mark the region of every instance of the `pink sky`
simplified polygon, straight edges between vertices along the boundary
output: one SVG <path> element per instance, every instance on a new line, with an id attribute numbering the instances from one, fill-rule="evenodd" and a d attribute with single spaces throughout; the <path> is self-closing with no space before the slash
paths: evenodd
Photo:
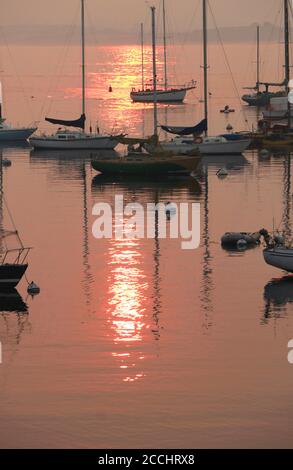
<path id="1" fill-rule="evenodd" d="M 80 0 L 26 0 L 22 2 L 18 0 L 9 0 L 9 2 L 2 2 L 0 24 L 5 25 L 64 24 L 71 24 Z M 87 8 L 96 29 L 109 29 L 126 30 L 131 29 L 140 22 L 148 19 L 148 6 L 154 4 L 159 8 L 162 0 L 86 0 Z M 277 12 L 282 4 L 282 0 L 209 0 L 220 26 L 229 26 L 248 25 L 254 22 L 274 21 Z M 185 31 L 190 23 L 192 16 L 196 14 L 199 27 L 200 12 L 199 7 L 201 0 L 166 0 L 170 22 L 177 31 Z"/>

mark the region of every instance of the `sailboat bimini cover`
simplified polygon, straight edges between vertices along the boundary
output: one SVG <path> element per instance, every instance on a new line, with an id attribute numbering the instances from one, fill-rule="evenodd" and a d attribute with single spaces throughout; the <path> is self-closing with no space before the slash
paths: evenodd
<path id="1" fill-rule="evenodd" d="M 52 123 L 52 124 L 63 125 L 65 126 L 79 128 L 84 130 L 85 128 L 85 124 L 86 118 L 85 114 L 82 114 L 79 119 L 75 120 L 62 120 L 50 118 L 45 118 L 46 121 Z"/>
<path id="2" fill-rule="evenodd" d="M 207 120 L 203 119 L 200 123 L 193 127 L 177 127 L 161 126 L 162 130 L 172 134 L 181 135 L 181 136 L 194 134 L 198 135 L 206 131 L 207 131 Z"/>

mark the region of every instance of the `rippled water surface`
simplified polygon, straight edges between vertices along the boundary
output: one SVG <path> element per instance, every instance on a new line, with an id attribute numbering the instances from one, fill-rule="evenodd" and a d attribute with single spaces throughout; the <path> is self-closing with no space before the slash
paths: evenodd
<path id="1" fill-rule="evenodd" d="M 247 151 L 243 157 L 212 157 L 203 159 L 199 181 L 189 178 L 152 180 L 114 179 L 97 176 L 90 166 L 90 155 L 86 153 L 39 152 L 24 148 L 3 149 L 3 156 L 12 160 L 12 167 L 3 169 L 3 186 L 9 206 L 24 242 L 34 247 L 29 259 L 28 278 L 41 285 L 41 294 L 33 299 L 27 296 L 25 280 L 18 287 L 18 292 L 0 295 L 0 338 L 4 360 L 0 367 L 0 447 L 138 448 L 157 447 L 175 448 L 220 447 L 292 447 L 292 404 L 293 366 L 287 362 L 288 342 L 293 336 L 293 282 L 282 279 L 283 273 L 264 264 L 261 246 L 245 252 L 226 252 L 219 244 L 223 232 L 278 227 L 291 234 L 291 155 L 284 152 L 263 157 L 256 151 Z M 123 240 L 95 240 L 92 234 L 92 207 L 97 202 L 108 202 L 113 208 L 116 194 L 123 195 L 125 202 L 153 203 L 158 202 L 198 202 L 201 208 L 201 244 L 198 250 L 182 250 L 180 240 L 161 239 Z M 127 94 L 139 71 L 139 49 L 126 47 L 98 49 L 98 59 L 92 60 L 88 77 L 90 119 L 106 129 L 128 129 L 130 134 L 147 134 L 152 128 L 152 107 L 131 104 Z M 79 114 L 78 56 L 62 79 L 60 84 L 50 88 L 48 77 L 43 74 L 55 52 L 48 47 L 46 58 L 37 47 L 29 52 L 39 58 L 28 67 L 24 59 L 27 49 L 15 48 L 14 52 L 34 118 L 38 120 L 42 111 L 69 117 Z M 211 125 L 215 131 L 222 131 L 230 120 L 238 128 L 244 125 L 229 79 L 221 76 L 222 64 L 218 58 L 211 80 Z M 190 94 L 185 105 L 160 107 L 159 121 L 191 125 L 201 118 L 201 87 Z M 19 98 L 19 114 L 16 107 L 21 88 L 15 78 L 6 87 L 6 113 L 9 121 L 26 123 L 30 111 Z M 248 61 L 249 45 L 229 45 L 228 49 L 239 85 L 249 85 L 254 75 L 243 77 L 243 67 L 237 63 L 237 49 Z M 227 101 L 237 109 L 228 119 L 218 111 Z M 179 71 L 181 81 L 192 79 L 192 63 Z M 225 180 L 218 179 L 215 172 L 225 165 L 230 173 Z M 200 63 L 200 49 L 186 51 Z M 256 122 L 255 111 L 248 110 L 247 121 Z M 48 104 L 52 92 L 48 89 L 55 89 L 58 99 Z M 210 54 L 216 61 L 217 53 L 214 45 Z M 113 95 L 108 93 L 109 84 L 113 85 Z"/>

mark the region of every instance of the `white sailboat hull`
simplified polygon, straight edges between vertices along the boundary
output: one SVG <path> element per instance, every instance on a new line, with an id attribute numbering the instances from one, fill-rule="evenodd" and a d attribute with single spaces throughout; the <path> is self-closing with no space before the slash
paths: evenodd
<path id="1" fill-rule="evenodd" d="M 76 138 L 72 140 L 61 140 L 57 138 L 53 137 L 33 137 L 29 139 L 30 144 L 35 148 L 40 149 L 54 149 L 63 150 L 80 149 L 113 150 L 119 143 L 113 138 L 105 136 L 95 136 L 93 137 L 84 137 Z"/>
<path id="2" fill-rule="evenodd" d="M 247 139 L 248 140 L 234 141 L 230 141 L 215 143 L 211 142 L 211 143 L 207 142 L 201 143 L 198 147 L 199 152 L 203 155 L 229 155 L 242 154 L 250 145 L 251 141 Z"/>
<path id="3" fill-rule="evenodd" d="M 249 146 L 251 142 L 249 139 L 234 141 L 230 141 L 220 138 L 210 138 L 204 139 L 203 143 L 199 144 L 195 143 L 193 139 L 183 138 L 177 138 L 173 139 L 175 140 L 162 142 L 161 145 L 164 150 L 174 151 L 178 151 L 180 153 L 188 153 L 192 151 L 198 150 L 202 155 L 231 155 L 242 154 Z"/>
<path id="4" fill-rule="evenodd" d="M 275 267 L 291 273 L 293 272 L 293 249 L 287 248 L 274 248 L 270 249 L 266 249 L 263 253 L 265 261 L 268 264 Z"/>
<path id="5" fill-rule="evenodd" d="M 36 128 L 2 128 L 4 129 L 0 129 L 0 142 L 5 141 L 25 141 L 38 129 Z"/>
<path id="6" fill-rule="evenodd" d="M 166 90 L 157 90 L 157 102 L 161 103 L 168 102 L 183 102 L 186 96 L 187 91 L 194 88 L 187 88 Z M 148 91 L 131 91 L 130 96 L 133 102 L 154 102 L 154 93 L 152 89 Z"/>

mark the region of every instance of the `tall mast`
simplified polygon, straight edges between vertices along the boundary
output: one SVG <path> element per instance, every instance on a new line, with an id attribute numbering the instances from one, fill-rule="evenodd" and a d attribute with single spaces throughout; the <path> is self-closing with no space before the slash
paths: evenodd
<path id="1" fill-rule="evenodd" d="M 82 113 L 84 116 L 85 112 L 85 85 L 86 87 L 85 78 L 85 17 L 84 0 L 81 0 L 81 32 L 82 52 Z"/>
<path id="2" fill-rule="evenodd" d="M 157 81 L 156 60 L 156 43 L 155 22 L 155 13 L 156 9 L 153 5 L 151 8 L 152 16 L 152 40 L 153 62 L 153 81 L 154 103 L 154 135 L 157 136 L 158 134 L 158 124 L 157 103 Z"/>
<path id="3" fill-rule="evenodd" d="M 166 15 L 165 4 L 165 0 L 163 0 L 163 29 L 164 47 L 164 87 L 166 91 L 168 87 L 167 66 L 167 49 L 166 30 Z"/>
<path id="4" fill-rule="evenodd" d="M 256 86 L 257 92 L 259 92 L 260 85 L 260 27 L 261 26 L 257 25 L 257 69 Z"/>
<path id="5" fill-rule="evenodd" d="M 144 26 L 142 22 L 141 25 L 141 50 L 142 68 L 142 91 L 144 91 Z"/>
<path id="6" fill-rule="evenodd" d="M 285 54 L 285 78 L 286 94 L 288 95 L 290 90 L 289 86 L 290 76 L 290 46 L 289 41 L 290 43 L 289 28 L 289 9 L 288 0 L 284 0 L 284 32 Z M 291 106 L 289 100 L 288 101 L 288 126 L 291 127 Z"/>
<path id="7" fill-rule="evenodd" d="M 204 71 L 204 116 L 208 123 L 208 70 L 208 62 L 207 47 L 208 43 L 207 42 L 207 19 L 206 0 L 203 0 L 203 55 L 204 63 L 203 67 Z M 207 131 L 205 133 L 207 136 Z"/>

